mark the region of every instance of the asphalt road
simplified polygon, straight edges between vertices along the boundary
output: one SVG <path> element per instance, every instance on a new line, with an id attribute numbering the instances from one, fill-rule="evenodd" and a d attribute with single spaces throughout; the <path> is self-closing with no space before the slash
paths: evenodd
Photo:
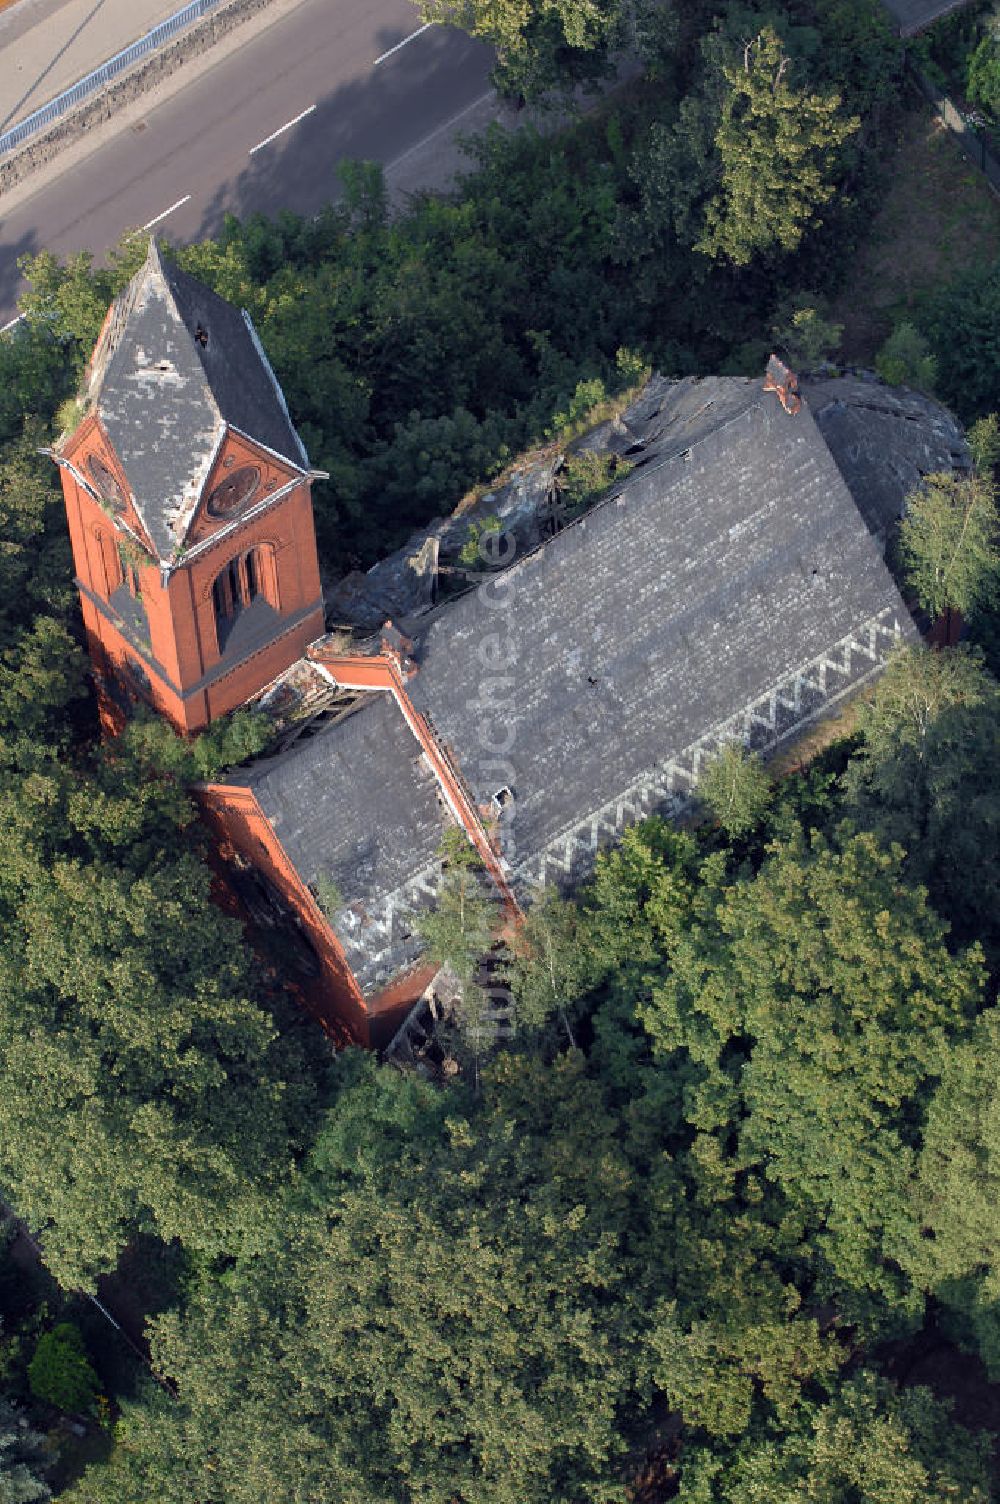
<path id="1" fill-rule="evenodd" d="M 435 27 L 420 31 L 419 13 L 405 0 L 308 0 L 122 132 L 68 173 L 50 178 L 6 215 L 0 199 L 0 327 L 15 315 L 21 280 L 15 263 L 20 255 L 46 248 L 62 255 L 87 248 L 99 256 L 128 228 L 158 224 L 170 239 L 187 243 L 216 233 L 227 211 L 243 216 L 254 211 L 312 213 L 338 195 L 337 163 L 347 157 L 391 163 L 485 93 L 493 54 L 486 47 L 453 30 Z"/>

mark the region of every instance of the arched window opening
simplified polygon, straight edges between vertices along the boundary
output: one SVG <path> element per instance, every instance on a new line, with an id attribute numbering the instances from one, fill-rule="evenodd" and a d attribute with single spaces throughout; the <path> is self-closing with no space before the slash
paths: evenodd
<path id="1" fill-rule="evenodd" d="M 263 548 L 257 547 L 231 560 L 220 572 L 213 583 L 212 594 L 219 647 L 222 652 L 233 627 L 242 614 L 257 601 L 267 601 L 269 592 L 266 586 L 266 565 Z"/>
<path id="2" fill-rule="evenodd" d="M 134 600 L 141 600 L 141 588 L 138 572 L 133 559 L 123 542 L 119 542 L 117 546 L 120 572 L 120 581 L 126 588 Z"/>

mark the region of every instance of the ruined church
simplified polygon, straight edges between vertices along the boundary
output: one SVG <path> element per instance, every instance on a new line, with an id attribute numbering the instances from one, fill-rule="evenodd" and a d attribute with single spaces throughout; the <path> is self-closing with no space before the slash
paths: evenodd
<path id="1" fill-rule="evenodd" d="M 702 762 L 731 738 L 766 752 L 833 709 L 879 673 L 893 647 L 918 633 L 883 559 L 883 540 L 921 474 L 968 465 L 961 429 L 939 405 L 861 374 L 797 380 L 774 359 L 765 378 L 652 379 L 629 408 L 582 439 L 611 482 L 589 509 L 561 505 L 556 455 L 525 467 L 475 509 L 443 520 L 371 570 L 322 588 L 312 517 L 313 470 L 251 320 L 165 259 L 152 241 L 146 262 L 110 309 L 86 375 L 79 424 L 57 444 L 78 588 L 103 713 L 111 724 L 144 702 L 188 735 L 243 706 L 267 718 L 273 734 L 259 759 L 196 791 L 231 889 L 252 921 L 285 925 L 301 992 L 334 1033 L 382 1048 L 436 981 L 422 947 L 418 919 L 441 885 L 443 834 L 452 828 L 473 846 L 508 913 L 522 910 L 542 884 L 577 882 L 629 822 L 678 808 L 695 787 Z"/>

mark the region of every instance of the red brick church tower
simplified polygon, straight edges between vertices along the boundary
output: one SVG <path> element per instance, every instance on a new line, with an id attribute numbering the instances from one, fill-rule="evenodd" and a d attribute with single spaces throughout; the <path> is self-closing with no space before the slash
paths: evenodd
<path id="1" fill-rule="evenodd" d="M 241 704 L 285 670 L 325 628 L 311 501 L 312 470 L 250 319 L 163 258 L 152 239 L 145 263 L 111 308 L 91 359 L 79 424 L 57 447 L 83 615 L 107 720 L 119 723 L 131 700 L 144 699 L 184 732 L 196 732 Z"/>

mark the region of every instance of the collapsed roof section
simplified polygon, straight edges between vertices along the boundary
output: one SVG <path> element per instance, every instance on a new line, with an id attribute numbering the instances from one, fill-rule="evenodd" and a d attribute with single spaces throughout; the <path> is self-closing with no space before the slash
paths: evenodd
<path id="1" fill-rule="evenodd" d="M 928 473 L 966 468 L 970 460 L 961 427 L 944 405 L 911 389 L 892 387 L 864 369 L 838 375 L 802 377 L 799 387 L 804 406 L 810 410 L 870 532 L 881 541 L 903 510 L 906 497 Z M 517 465 L 504 484 L 410 538 L 407 544 L 363 573 L 353 571 L 334 586 L 327 598 L 330 620 L 361 633 L 376 633 L 387 617 L 413 624 L 437 602 L 439 585 L 448 583 L 450 573 L 467 574 L 450 564 L 470 535 L 470 525 L 489 518 L 515 536 L 520 557 L 538 545 L 559 523 L 560 468 L 565 456 L 550 450 Z M 647 451 L 661 453 L 689 448 L 745 406 L 752 383 L 740 378 L 689 378 L 673 380 L 656 375 L 622 413 L 598 425 L 570 446 L 641 466 Z"/>
<path id="2" fill-rule="evenodd" d="M 696 785 L 702 760 L 734 737 L 765 750 L 876 676 L 895 645 L 917 632 L 809 405 L 753 380 L 713 378 L 673 382 L 655 378 L 628 410 L 580 442 L 620 456 L 624 465 L 605 499 L 541 543 L 537 519 L 554 482 L 551 455 L 482 504 L 509 525 L 516 556 L 459 597 L 427 610 L 425 536 L 372 572 L 369 587 L 351 586 L 367 630 L 371 610 L 417 602 L 404 626 L 366 638 L 339 633 L 309 649 L 341 690 L 374 684 L 383 668 L 385 689 L 361 691 L 361 706 L 274 762 L 233 777 L 252 786 L 282 845 L 307 882 L 327 873 L 344 895 L 333 925 L 366 996 L 372 996 L 420 953 L 415 914 L 433 899 L 440 880 L 439 835 L 458 805 L 434 786 L 434 752 L 461 784 L 462 807 L 499 848 L 503 872 L 523 901 L 538 883 L 576 881 L 591 869 L 596 852 L 638 818 L 676 809 Z M 898 394 L 900 428 L 939 453 L 920 427 L 910 394 Z M 468 528 L 467 513 L 427 534 L 451 553 Z M 836 399 L 824 390 L 821 412 Z"/>
<path id="3" fill-rule="evenodd" d="M 629 823 L 691 790 L 701 757 L 733 735 L 764 747 L 876 674 L 894 642 L 917 632 L 807 405 L 790 412 L 759 381 L 711 377 L 700 381 L 653 384 L 609 441 L 635 466 L 591 511 L 469 593 L 409 626 L 417 670 L 408 692 L 462 771 L 481 809 L 502 796 L 507 858 L 522 890 L 533 882 L 581 876 L 599 848 Z"/>
<path id="4" fill-rule="evenodd" d="M 239 311 L 162 257 L 152 237 L 145 262 L 112 306 L 92 358 L 86 402 L 96 412 L 122 464 L 141 519 L 162 561 L 170 560 L 183 542 L 227 428 L 232 427 L 305 475 L 308 459 L 289 416 L 282 394 L 248 315 Z"/>

